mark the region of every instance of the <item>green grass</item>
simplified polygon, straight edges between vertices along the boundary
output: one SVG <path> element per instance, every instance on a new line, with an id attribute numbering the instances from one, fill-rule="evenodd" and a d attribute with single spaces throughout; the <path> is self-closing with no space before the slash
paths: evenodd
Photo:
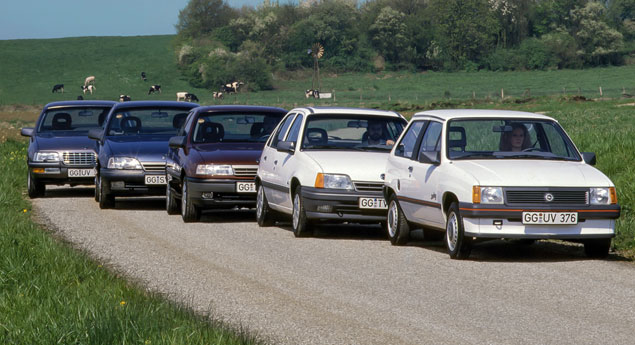
<path id="1" fill-rule="evenodd" d="M 241 332 L 229 331 L 217 322 L 210 323 L 209 319 L 195 314 L 184 307 L 168 302 L 163 298 L 131 285 L 67 245 L 56 240 L 32 221 L 30 203 L 24 198 L 26 175 L 26 142 L 11 140 L 0 144 L 0 252 L 0 344 L 250 344 L 257 343 L 252 337 Z"/>

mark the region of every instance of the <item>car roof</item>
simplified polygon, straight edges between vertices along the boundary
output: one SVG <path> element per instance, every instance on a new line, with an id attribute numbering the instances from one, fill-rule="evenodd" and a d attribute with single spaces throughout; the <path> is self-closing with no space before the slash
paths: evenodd
<path id="1" fill-rule="evenodd" d="M 487 118 L 531 118 L 536 119 L 551 120 L 556 121 L 552 118 L 542 114 L 518 111 L 501 110 L 479 109 L 447 109 L 443 110 L 431 110 L 415 113 L 412 119 L 428 117 L 434 117 L 443 120 L 466 118 L 480 118 L 478 117 Z"/>
<path id="2" fill-rule="evenodd" d="M 128 101 L 126 102 L 117 103 L 113 108 L 114 109 L 138 108 L 145 107 L 171 107 L 188 108 L 192 108 L 199 107 L 199 104 L 187 102 L 173 101 Z"/>
<path id="3" fill-rule="evenodd" d="M 287 113 L 287 110 L 278 107 L 264 106 L 238 105 L 215 105 L 211 106 L 200 106 L 194 110 L 199 113 L 206 112 L 256 112 L 261 113 L 265 112 L 272 113 L 279 113 L 283 115 Z"/>
<path id="4" fill-rule="evenodd" d="M 380 110 L 376 109 L 357 108 L 343 107 L 302 107 L 300 108 L 295 108 L 290 112 L 297 111 L 302 111 L 310 113 L 312 116 L 317 115 L 325 115 L 344 114 L 380 116 L 384 116 L 404 118 L 401 114 L 393 111 Z"/>
<path id="5" fill-rule="evenodd" d="M 81 107 L 90 106 L 113 106 L 118 103 L 114 101 L 98 100 L 73 100 L 71 101 L 58 101 L 49 103 L 45 105 L 44 109 L 51 109 L 61 107 L 59 108 L 66 107 L 76 107 L 83 106 Z"/>

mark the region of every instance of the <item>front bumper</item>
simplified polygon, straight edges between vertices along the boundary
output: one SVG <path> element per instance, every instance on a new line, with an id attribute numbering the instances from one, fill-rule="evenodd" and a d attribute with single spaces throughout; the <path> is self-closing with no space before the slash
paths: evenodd
<path id="1" fill-rule="evenodd" d="M 340 221 L 344 222 L 347 221 L 365 223 L 375 223 L 386 220 L 387 209 L 382 209 L 360 208 L 359 203 L 359 198 L 371 198 L 384 199 L 382 191 L 372 192 L 364 192 L 341 190 L 315 188 L 311 187 L 302 187 L 301 193 L 307 218 L 312 219 Z"/>
<path id="2" fill-rule="evenodd" d="M 68 169 L 94 169 L 94 165 L 84 165 L 66 166 L 60 163 L 45 163 L 29 162 L 28 164 L 29 172 L 33 172 L 33 177 L 37 179 L 37 181 L 46 184 L 51 184 L 62 185 L 66 184 L 75 185 L 90 185 L 94 184 L 94 176 L 88 177 L 68 177 Z M 34 169 L 44 169 L 44 172 L 35 172 Z"/>
<path id="3" fill-rule="evenodd" d="M 482 205 L 467 203 L 460 203 L 459 207 L 463 222 L 466 236 L 485 238 L 517 238 L 540 239 L 576 239 L 599 238 L 611 238 L 615 236 L 615 220 L 619 217 L 621 209 L 619 205 L 589 206 L 580 205 L 576 206 L 553 206 L 537 205 L 517 206 L 495 205 Z M 522 212 L 575 212 L 579 215 L 577 224 L 560 225 L 548 224 L 522 224 Z"/>
<path id="4" fill-rule="evenodd" d="M 155 176 L 160 175 L 165 175 L 165 172 L 155 171 L 134 170 L 114 169 L 105 169 L 103 168 L 99 171 L 102 178 L 102 183 L 108 183 L 110 191 L 113 195 L 130 196 L 146 195 L 155 196 L 165 196 L 166 192 L 166 185 L 145 185 L 145 175 L 151 175 Z"/>
<path id="5" fill-rule="evenodd" d="M 201 207 L 231 207 L 236 206 L 251 207 L 255 207 L 256 203 L 256 192 L 237 192 L 237 182 L 255 182 L 254 178 L 242 179 L 203 179 L 187 177 L 185 179 L 188 184 L 188 192 L 194 205 Z M 203 195 L 204 193 L 208 195 L 204 199 Z"/>

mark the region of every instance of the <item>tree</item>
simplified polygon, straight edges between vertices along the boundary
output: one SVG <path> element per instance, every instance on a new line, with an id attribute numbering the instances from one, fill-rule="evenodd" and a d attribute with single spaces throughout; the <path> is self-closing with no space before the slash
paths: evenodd
<path id="1" fill-rule="evenodd" d="M 578 54 L 582 56 L 585 60 L 594 64 L 599 64 L 602 60 L 610 55 L 618 52 L 623 47 L 623 37 L 621 33 L 614 29 L 610 28 L 608 24 L 602 20 L 606 10 L 604 6 L 598 2 L 589 2 L 583 7 L 573 9 L 571 13 L 573 24 L 574 35 L 581 49 Z"/>
<path id="2" fill-rule="evenodd" d="M 372 43 L 375 49 L 388 61 L 394 63 L 402 62 L 399 59 L 404 56 L 410 44 L 409 39 L 406 32 L 407 28 L 404 20 L 405 14 L 397 11 L 387 6 L 383 8 L 370 28 L 370 34 Z"/>
<path id="3" fill-rule="evenodd" d="M 176 28 L 179 35 L 183 37 L 194 38 L 204 36 L 209 34 L 215 29 L 227 25 L 232 18 L 236 16 L 236 12 L 222 0 L 190 0 L 187 6 L 179 12 L 178 21 Z"/>

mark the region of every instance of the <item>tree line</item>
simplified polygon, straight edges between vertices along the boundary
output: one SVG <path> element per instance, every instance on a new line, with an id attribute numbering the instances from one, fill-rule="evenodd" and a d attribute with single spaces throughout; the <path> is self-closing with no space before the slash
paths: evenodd
<path id="1" fill-rule="evenodd" d="M 321 68 L 334 71 L 426 70 L 473 71 L 481 69 L 496 70 L 525 70 L 575 68 L 632 63 L 635 55 L 635 0 L 365 0 L 299 0 L 299 4 L 265 0 L 257 7 L 232 8 L 223 0 L 191 0 L 178 16 L 176 47 L 179 65 L 190 82 L 195 86 L 216 89 L 221 85 L 236 80 L 246 81 L 253 90 L 272 88 L 271 73 L 312 68 L 314 59 L 307 52 L 313 43 L 319 42 L 325 47 L 325 54 L 319 62 Z"/>

